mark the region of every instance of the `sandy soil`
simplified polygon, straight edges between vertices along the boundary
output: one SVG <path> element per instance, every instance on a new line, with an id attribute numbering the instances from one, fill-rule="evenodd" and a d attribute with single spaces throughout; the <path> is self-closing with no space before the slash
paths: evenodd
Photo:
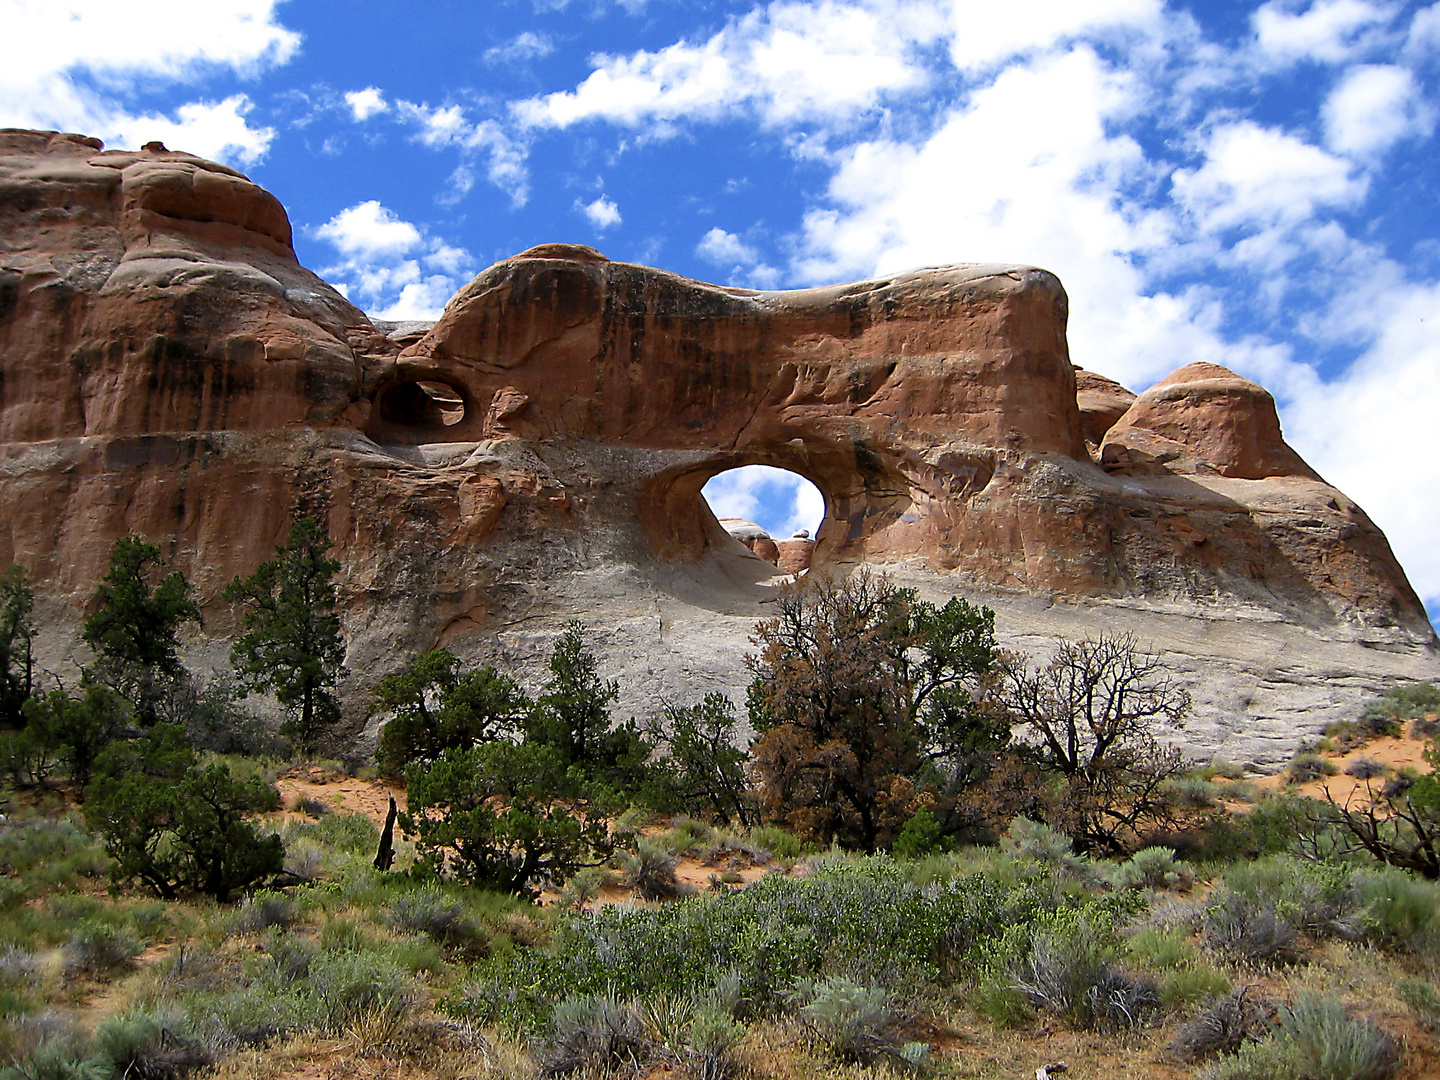
<path id="1" fill-rule="evenodd" d="M 1303 796 L 1323 800 L 1329 795 L 1338 805 L 1345 806 L 1352 801 L 1359 803 L 1367 800 L 1367 782 L 1347 775 L 1346 768 L 1354 761 L 1365 759 L 1376 761 L 1388 767 L 1387 775 L 1392 775 L 1404 766 L 1423 772 L 1430 770 L 1423 753 L 1432 745 L 1432 739 L 1413 736 L 1408 729 L 1405 735 L 1396 737 L 1387 736 L 1374 739 L 1343 754 L 1322 754 L 1337 770 L 1335 775 L 1296 785 L 1287 785 L 1284 773 L 1252 779 L 1253 783 L 1263 788 L 1288 790 Z M 1368 782 L 1376 792 L 1384 781 L 1384 777 Z"/>
<path id="2" fill-rule="evenodd" d="M 327 805 L 335 813 L 363 813 L 383 829 L 388 811 L 389 797 L 394 797 L 401 811 L 406 809 L 406 794 L 404 788 L 391 785 L 380 780 L 364 781 L 315 766 L 293 766 L 280 774 L 277 781 L 283 807 L 288 811 L 296 811 L 308 800 Z"/>

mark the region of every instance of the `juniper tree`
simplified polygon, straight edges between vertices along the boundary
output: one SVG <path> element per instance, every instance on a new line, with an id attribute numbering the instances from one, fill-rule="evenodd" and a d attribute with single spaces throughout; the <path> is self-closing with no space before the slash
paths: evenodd
<path id="1" fill-rule="evenodd" d="M 97 656 L 92 675 L 114 688 L 134 706 L 138 720 L 147 726 L 158 721 L 165 702 L 185 673 L 179 657 L 179 629 L 187 622 L 200 622 L 200 610 L 191 596 L 191 586 L 181 573 L 175 571 L 152 584 L 162 563 L 160 548 L 134 536 L 117 539 L 112 547 L 110 567 L 94 594 L 95 610 L 86 621 L 81 635 Z"/>
<path id="2" fill-rule="evenodd" d="M 343 671 L 344 648 L 336 609 L 337 597 L 333 579 L 341 565 L 326 554 L 332 543 L 312 518 L 301 518 L 292 525 L 286 544 L 276 548 L 276 557 L 261 564 L 250 577 L 234 579 L 223 593 L 226 600 L 243 608 L 243 633 L 232 649 L 231 660 L 239 677 L 242 692 L 271 691 L 291 717 L 281 731 L 307 751 L 312 750 L 320 734 L 342 717 L 334 688 Z"/>
<path id="3" fill-rule="evenodd" d="M 0 574 L 0 726 L 15 729 L 25 724 L 21 709 L 33 692 L 33 595 L 23 567 L 16 563 Z"/>

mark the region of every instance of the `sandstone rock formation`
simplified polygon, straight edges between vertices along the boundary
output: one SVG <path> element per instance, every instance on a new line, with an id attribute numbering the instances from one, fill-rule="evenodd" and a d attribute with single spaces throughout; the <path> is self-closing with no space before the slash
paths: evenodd
<path id="1" fill-rule="evenodd" d="M 586 618 L 633 711 L 744 683 L 743 656 L 775 570 L 739 549 L 699 496 L 710 476 L 743 463 L 783 466 L 810 478 L 826 495 L 826 518 L 805 553 L 820 569 L 879 563 L 934 597 L 961 593 L 995 606 L 1007 641 L 1130 625 L 1197 684 L 1196 745 L 1272 759 L 1289 750 L 1298 726 L 1318 727 L 1394 676 L 1440 677 L 1433 630 L 1382 535 L 1351 500 L 1316 477 L 1284 443 L 1266 392 L 1222 368 L 1192 365 L 1139 396 L 1069 364 L 1065 292 L 1052 274 L 1021 266 L 954 266 L 802 292 L 755 292 L 708 285 L 563 244 L 538 247 L 493 266 L 455 296 L 436 325 L 376 325 L 295 261 L 283 208 L 234 171 L 156 146 L 117 154 L 79 136 L 7 131 L 0 138 L 0 561 L 24 563 L 45 598 L 50 642 L 68 642 L 118 535 L 146 535 L 195 581 L 208 620 L 195 654 L 219 655 L 232 620 L 218 593 L 269 554 L 297 511 L 325 520 L 342 563 L 353 694 L 418 651 L 443 643 L 470 657 L 534 664 L 566 618 Z"/>

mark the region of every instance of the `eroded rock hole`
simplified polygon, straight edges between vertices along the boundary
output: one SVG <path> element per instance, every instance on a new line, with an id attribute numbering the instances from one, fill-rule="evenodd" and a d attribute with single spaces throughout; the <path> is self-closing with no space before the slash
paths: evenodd
<path id="1" fill-rule="evenodd" d="M 702 495 L 726 531 L 755 555 L 775 565 L 785 573 L 798 574 L 810 569 L 817 535 L 825 514 L 825 497 L 813 483 L 796 473 L 772 466 L 748 465 L 716 474 L 703 486 Z"/>
<path id="2" fill-rule="evenodd" d="M 445 383 L 427 379 L 399 384 L 386 393 L 381 403 L 381 414 L 387 422 L 410 426 L 451 427 L 465 418 L 465 403 L 459 392 Z"/>

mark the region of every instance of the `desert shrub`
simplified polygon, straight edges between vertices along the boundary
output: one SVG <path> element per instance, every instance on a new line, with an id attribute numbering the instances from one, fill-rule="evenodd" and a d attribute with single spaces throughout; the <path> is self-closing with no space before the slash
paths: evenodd
<path id="1" fill-rule="evenodd" d="M 294 826 L 288 830 L 287 838 L 295 840 L 309 840 L 354 856 L 369 856 L 375 853 L 380 837 L 380 833 L 374 822 L 364 814 L 344 814 L 334 813 L 321 816 L 319 820 Z"/>
<path id="2" fill-rule="evenodd" d="M 1249 995 L 1249 987 L 1218 998 L 1193 1019 L 1184 1025 L 1167 1047 L 1168 1053 L 1181 1062 L 1194 1063 L 1219 1055 L 1233 1055 L 1245 1044 L 1259 1038 L 1269 1028 L 1266 1016 L 1267 1002 Z"/>
<path id="3" fill-rule="evenodd" d="M 6 821 L 0 824 L 0 874 L 13 875 L 21 880 L 26 892 L 33 895 L 70 882 L 80 877 L 94 877 L 104 873 L 108 860 L 98 840 L 71 820 L 64 818 L 38 818 L 26 821 Z"/>
<path id="4" fill-rule="evenodd" d="M 1348 764 L 1345 769 L 1346 774 L 1360 780 L 1374 779 L 1385 775 L 1387 768 L 1384 764 L 1376 760 L 1362 757 L 1356 759 Z"/>
<path id="5" fill-rule="evenodd" d="M 1099 913 L 1087 914 L 1071 909 L 1052 913 L 1031 924 L 1011 928 L 999 947 L 1000 964 L 1009 982 L 1031 1005 L 1058 1013 L 1075 1026 L 1084 1028 L 1123 1029 L 1140 1026 L 1161 1004 L 1154 984 L 1128 975 L 1116 963 L 1118 951 L 1113 933 Z"/>
<path id="6" fill-rule="evenodd" d="M 1202 940 L 1205 946 L 1232 962 L 1253 964 L 1288 963 L 1296 959 L 1296 926 L 1274 900 L 1262 900 L 1222 887 L 1211 894 L 1204 911 L 1202 926 Z"/>
<path id="7" fill-rule="evenodd" d="M 64 963 L 67 973 L 85 973 L 93 975 L 102 975 L 127 964 L 142 951 L 142 944 L 128 930 L 96 919 L 84 919 L 73 931 L 64 947 Z"/>
<path id="8" fill-rule="evenodd" d="M 405 932 L 422 934 L 444 945 L 454 945 L 474 940 L 477 935 L 477 928 L 462 902 L 446 894 L 443 890 L 432 886 L 402 894 L 391 903 L 387 917 L 391 926 Z"/>
<path id="9" fill-rule="evenodd" d="M 332 1034 L 361 1017 L 378 1013 L 400 1016 L 408 1012 L 413 1003 L 413 988 L 404 971 L 391 959 L 372 951 L 320 952 L 310 961 L 306 986 L 318 1002 L 322 1028 Z"/>
<path id="10" fill-rule="evenodd" d="M 263 952 L 255 965 L 254 974 L 260 985 L 275 994 L 295 987 L 308 977 L 311 965 L 320 949 L 310 938 L 298 934 L 282 931 L 272 931 L 266 938 Z"/>
<path id="11" fill-rule="evenodd" d="M 736 1021 L 728 1010 L 714 1005 L 706 1005 L 698 1009 L 691 1020 L 684 1057 L 687 1065 L 697 1080 L 726 1080 L 735 1071 L 731 1052 L 745 1034 L 744 1026 Z"/>
<path id="12" fill-rule="evenodd" d="M 556 904 L 563 910 L 582 911 L 598 897 L 607 880 L 606 872 L 601 867 L 585 867 L 575 873 L 567 882 Z"/>
<path id="13" fill-rule="evenodd" d="M 181 1015 L 155 1011 L 140 1010 L 103 1020 L 96 1028 L 95 1039 L 102 1057 L 108 1064 L 111 1075 L 128 1080 L 173 1080 L 214 1061 L 214 1054 L 204 1042 L 195 1036 Z"/>
<path id="14" fill-rule="evenodd" d="M 1196 1003 L 1229 993 L 1232 987 L 1230 980 L 1222 971 L 1207 964 L 1197 963 L 1165 972 L 1160 980 L 1159 995 L 1162 1005 L 1169 1010 L 1188 1008 Z"/>
<path id="15" fill-rule="evenodd" d="M 768 851 L 777 859 L 790 860 L 798 858 L 801 852 L 801 844 L 794 836 L 773 825 L 761 825 L 750 830 L 749 837 L 754 844 Z"/>
<path id="16" fill-rule="evenodd" d="M 274 1039 L 321 1026 L 321 1015 L 318 1002 L 313 996 L 293 990 L 276 993 L 260 985 L 251 985 L 213 994 L 198 994 L 185 1000 L 186 1016 L 192 1030 L 205 1032 L 207 1042 L 217 1054 L 242 1048 L 264 1046 Z"/>
<path id="17" fill-rule="evenodd" d="M 1384 1080 L 1397 1070 L 1399 1062 L 1398 1046 L 1388 1034 L 1363 1019 L 1349 1017 L 1338 1000 L 1332 997 L 1302 993 L 1290 1004 L 1279 1009 L 1277 1037 L 1293 1046 L 1300 1076 L 1317 1080 Z"/>
<path id="18" fill-rule="evenodd" d="M 176 997 L 216 991 L 233 986 L 239 981 L 240 975 L 237 962 L 232 958 L 202 946 L 198 947 L 189 942 L 180 942 L 158 968 L 162 986 L 168 994 Z"/>
<path id="19" fill-rule="evenodd" d="M 1367 704 L 1362 713 L 1362 724 L 1397 724 L 1406 720 L 1419 719 L 1429 714 L 1440 712 L 1440 686 L 1428 683 L 1413 683 L 1396 689 L 1388 694 Z M 1399 733 L 1387 729 L 1384 734 Z"/>
<path id="20" fill-rule="evenodd" d="M 1422 978 L 1409 978 L 1402 981 L 1397 988 L 1398 995 L 1418 1016 L 1423 1024 L 1431 1030 L 1440 1029 L 1440 990 Z"/>
<path id="21" fill-rule="evenodd" d="M 1220 788 L 1208 779 L 1198 776 L 1181 776 L 1170 780 L 1166 786 L 1166 793 L 1175 807 L 1183 810 L 1196 811 L 1212 809 L 1216 804 Z"/>
<path id="22" fill-rule="evenodd" d="M 1228 891 L 1240 894 L 1259 909 L 1273 902 L 1282 918 L 1294 927 L 1319 937 L 1336 936 L 1353 940 L 1362 936 L 1351 871 L 1342 865 L 1275 856 L 1233 866 L 1223 875 L 1222 886 L 1211 895 L 1220 900 Z"/>
<path id="23" fill-rule="evenodd" d="M 1112 885 L 1118 888 L 1188 888 L 1194 879 L 1194 870 L 1182 861 L 1177 860 L 1172 849 L 1164 847 L 1147 847 L 1137 852 L 1127 861 L 1114 865 L 1109 875 Z"/>
<path id="24" fill-rule="evenodd" d="M 818 982 L 804 984 L 798 991 L 802 1001 L 800 1012 L 806 1021 L 830 1050 L 843 1060 L 867 1062 L 895 1052 L 900 1048 L 893 1037 L 897 1016 L 891 993 L 883 987 L 859 983 L 843 976 L 831 976 Z"/>
<path id="25" fill-rule="evenodd" d="M 635 1007 L 608 995 L 589 993 L 567 997 L 556 1005 L 539 1055 L 545 1072 L 550 1075 L 565 1075 L 576 1071 L 607 1072 L 626 1067 L 635 1069 L 650 1056 L 650 1048 Z"/>
<path id="26" fill-rule="evenodd" d="M 274 890 L 258 890 L 244 901 L 236 911 L 231 921 L 232 932 L 240 934 L 256 933 L 271 927 L 288 927 L 294 923 L 298 914 L 298 906 L 293 898 Z"/>
<path id="27" fill-rule="evenodd" d="M 1218 776 L 1233 781 L 1238 781 L 1244 778 L 1246 771 L 1245 765 L 1216 756 L 1202 772 L 1203 776 L 1208 779 Z"/>
<path id="28" fill-rule="evenodd" d="M 677 858 L 664 849 L 645 840 L 637 842 L 636 851 L 622 855 L 622 869 L 625 885 L 644 899 L 653 900 L 672 899 L 680 894 L 680 886 L 676 879 Z"/>
<path id="29" fill-rule="evenodd" d="M 46 1039 L 21 1056 L 17 1056 L 9 1066 L 0 1071 L 0 1080 L 111 1080 L 112 1075 L 107 1062 L 94 1056 L 87 1044 L 82 1039 Z"/>
<path id="30" fill-rule="evenodd" d="M 1337 768 L 1331 761 L 1312 751 L 1302 751 L 1294 756 L 1287 767 L 1287 781 L 1298 784 L 1319 780 L 1335 774 Z"/>
<path id="31" fill-rule="evenodd" d="M 1074 852 L 1070 838 L 1047 825 L 1021 816 L 1014 819 L 1008 833 L 1001 843 L 1002 850 L 1020 862 L 1030 864 L 1040 871 L 1047 872 L 1061 878 L 1083 880 L 1092 876 L 1092 868 L 1087 858 Z"/>
<path id="32" fill-rule="evenodd" d="M 1352 889 L 1353 902 L 1359 907 L 1359 921 L 1367 939 L 1385 948 L 1409 949 L 1433 940 L 1440 917 L 1440 888 L 1436 884 L 1419 880 L 1402 870 L 1386 867 L 1372 871 L 1363 871 L 1354 875 Z"/>

